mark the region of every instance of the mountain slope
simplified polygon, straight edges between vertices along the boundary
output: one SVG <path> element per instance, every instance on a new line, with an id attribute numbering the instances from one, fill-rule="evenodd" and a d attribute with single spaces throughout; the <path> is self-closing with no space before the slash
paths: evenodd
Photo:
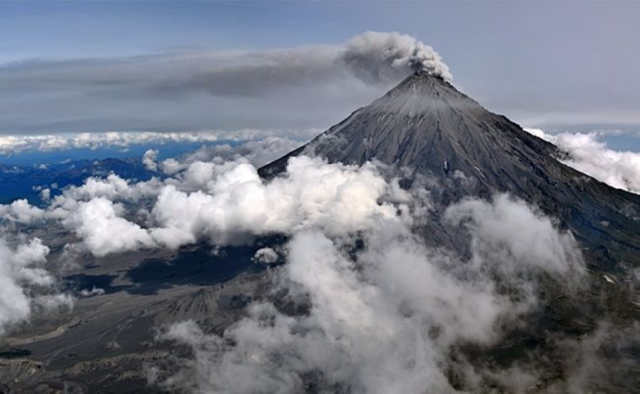
<path id="1" fill-rule="evenodd" d="M 441 191 L 439 203 L 443 206 L 466 195 L 488 197 L 497 192 L 508 192 L 540 207 L 544 213 L 560 219 L 563 226 L 570 228 L 585 248 L 585 253 L 602 269 L 615 269 L 621 262 L 640 265 L 640 196 L 612 188 L 561 163 L 555 158 L 563 154 L 555 146 L 527 133 L 518 125 L 503 116 L 492 113 L 442 79 L 417 71 L 386 94 L 369 105 L 357 110 L 344 120 L 302 147 L 260 169 L 260 174 L 267 179 L 285 170 L 288 157 L 303 154 L 319 155 L 331 162 L 360 164 L 374 159 L 384 163 L 412 169 L 414 176 L 406 180 L 411 183 L 416 174 L 437 178 L 444 187 Z M 462 183 L 454 180 L 467 179 Z"/>

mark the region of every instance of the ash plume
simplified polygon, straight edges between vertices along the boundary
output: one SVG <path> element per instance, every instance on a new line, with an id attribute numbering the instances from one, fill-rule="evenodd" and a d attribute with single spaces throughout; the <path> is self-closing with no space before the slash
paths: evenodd
<path id="1" fill-rule="evenodd" d="M 362 80 L 368 83 L 379 83 L 384 81 L 397 80 L 415 71 L 421 71 L 441 78 L 449 82 L 453 81 L 453 77 L 448 67 L 443 61 L 440 55 L 431 47 L 409 35 L 393 32 L 389 33 L 369 31 L 354 37 L 346 43 L 346 47 L 340 58 L 352 73 Z"/>

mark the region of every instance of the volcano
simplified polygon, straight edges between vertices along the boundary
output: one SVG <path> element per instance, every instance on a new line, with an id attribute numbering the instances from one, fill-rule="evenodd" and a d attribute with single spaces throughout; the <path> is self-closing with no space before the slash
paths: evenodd
<path id="1" fill-rule="evenodd" d="M 185 379 L 187 393 L 222 369 L 248 371 L 254 382 L 296 383 L 295 390 L 271 390 L 269 385 L 253 391 L 234 387 L 219 392 L 395 392 L 376 376 L 380 391 L 359 390 L 358 380 L 386 371 L 387 359 L 400 361 L 400 380 L 437 376 L 416 367 L 416 361 L 427 356 L 452 390 L 439 391 L 437 386 L 396 392 L 636 392 L 639 387 L 637 325 L 640 315 L 635 278 L 640 262 L 640 196 L 610 187 L 562 163 L 567 154 L 500 115 L 491 112 L 441 78 L 418 70 L 376 101 L 358 110 L 305 145 L 258 170 L 265 180 L 285 175 L 289 158 L 299 155 L 320 156 L 333 163 L 356 164 L 378 162 L 381 175 L 400 178 L 399 186 L 412 191 L 428 190 L 429 209 L 417 211 L 430 217 L 411 228 L 411 240 L 421 238 L 415 256 L 442 250 L 444 262 L 422 260 L 402 265 L 403 253 L 378 256 L 385 264 L 358 255 L 378 239 L 352 234 L 335 245 L 323 235 L 318 251 L 336 254 L 336 263 L 310 258 L 292 269 L 305 274 L 306 282 L 291 280 L 292 259 L 286 257 L 268 266 L 255 260 L 260 251 L 268 248 L 275 254 L 289 254 L 291 235 L 276 233 L 254 239 L 250 245 L 213 245 L 205 240 L 177 249 L 138 250 L 105 257 L 82 255 L 83 265 L 65 276 L 64 288 L 79 295 L 72 313 L 38 320 L 0 343 L 0 392 L 166 392 Z M 467 265 L 471 244 L 462 227 L 443 220 L 447 208 L 467 197 L 489 200 L 502 192 L 525 201 L 557 220 L 557 225 L 575 235 L 590 269 L 571 280 L 574 271 L 558 276 L 551 271 L 526 271 L 511 281 L 489 272 L 457 270 Z M 475 290 L 489 288 L 491 299 L 507 302 L 479 302 L 510 312 L 492 324 L 489 343 L 454 335 L 459 326 L 474 333 L 476 320 L 483 326 L 485 307 L 472 314 L 464 301 L 487 293 Z M 193 331 L 194 345 L 160 339 L 158 331 L 187 320 L 202 331 Z M 59 264 L 67 264 L 66 230 L 59 226 L 32 230 L 37 234 L 51 233 L 55 240 L 51 248 Z M 234 336 L 239 326 L 252 335 L 244 344 Z M 434 286 L 433 274 L 443 271 L 444 287 Z M 531 308 L 515 317 L 511 302 Z M 349 313 L 317 312 L 324 306 Z M 518 258 L 509 255 L 496 261 L 496 265 Z M 529 389 L 509 391 L 512 382 Z M 362 373 L 358 369 L 363 363 L 375 367 Z M 314 297 L 310 284 L 324 290 Z M 444 310 L 457 310 L 460 303 L 460 313 L 442 315 Z M 306 258 L 308 251 L 300 246 L 299 255 Z"/>
<path id="2" fill-rule="evenodd" d="M 615 271 L 626 265 L 640 265 L 640 196 L 613 188 L 562 163 L 561 159 L 567 155 L 555 146 L 526 132 L 522 127 L 503 116 L 491 112 L 441 78 L 418 70 L 383 96 L 358 110 L 305 145 L 261 168 L 259 172 L 262 177 L 271 178 L 285 171 L 288 158 L 301 154 L 322 156 L 331 163 L 360 164 L 373 160 L 396 167 L 404 167 L 410 173 L 403 184 L 410 185 L 418 175 L 436 179 L 442 186 L 438 203 L 442 207 L 465 196 L 489 198 L 496 193 L 508 193 L 538 207 L 546 214 L 558 219 L 561 227 L 571 230 L 581 244 L 585 255 L 592 267 L 608 271 Z"/>

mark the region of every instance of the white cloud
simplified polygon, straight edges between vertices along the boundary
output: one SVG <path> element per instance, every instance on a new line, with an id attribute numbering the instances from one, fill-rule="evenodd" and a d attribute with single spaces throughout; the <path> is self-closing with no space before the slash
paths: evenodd
<path id="1" fill-rule="evenodd" d="M 246 237 L 276 233 L 285 233 L 312 226 L 324 228 L 329 234 L 342 234 L 366 227 L 375 216 L 394 217 L 395 213 L 393 206 L 377 203 L 389 186 L 371 164 L 361 167 L 324 163 L 319 159 L 300 157 L 291 159 L 285 175 L 265 184 L 254 167 L 243 161 L 220 164 L 196 162 L 190 165 L 183 178 L 183 185 L 200 189 L 193 192 L 180 191 L 175 185 L 168 185 L 162 189 L 152 212 L 158 226 L 150 230 L 152 235 L 160 244 L 175 247 L 205 236 L 216 244 L 240 243 L 246 241 Z"/>
<path id="2" fill-rule="evenodd" d="M 608 148 L 605 142 L 601 140 L 601 135 L 597 133 L 562 133 L 553 135 L 546 133 L 540 129 L 527 128 L 526 131 L 556 145 L 562 150 L 569 154 L 569 158 L 563 159 L 564 163 L 613 187 L 640 194 L 640 153 L 628 151 L 616 151 Z"/>
<path id="3" fill-rule="evenodd" d="M 174 158 L 168 158 L 163 161 L 160 165 L 162 171 L 167 175 L 173 175 L 179 172 L 180 171 L 184 170 L 184 164 L 180 162 Z"/>
<path id="4" fill-rule="evenodd" d="M 100 197 L 115 201 L 127 201 L 136 202 L 144 198 L 149 198 L 157 195 L 158 191 L 164 184 L 154 177 L 148 181 L 135 183 L 131 183 L 117 175 L 113 173 L 104 178 L 88 177 L 81 186 L 70 186 L 64 189 L 61 194 L 55 197 L 47 208 L 48 212 L 47 217 L 53 217 L 64 218 L 68 213 L 76 209 L 79 201 L 86 201 Z"/>
<path id="5" fill-rule="evenodd" d="M 142 162 L 145 167 L 146 168 L 151 171 L 157 171 L 158 168 L 157 159 L 159 153 L 158 150 L 148 149 L 144 154 L 142 160 Z"/>
<path id="6" fill-rule="evenodd" d="M 256 167 L 260 167 L 292 151 L 302 145 L 303 140 L 284 136 L 268 136 L 264 138 L 249 140 L 238 145 L 221 144 L 210 146 L 204 146 L 186 157 L 181 163 L 183 167 L 196 161 L 229 160 L 237 159 L 241 157 L 247 160 Z M 178 171 L 176 170 L 169 170 L 169 175 Z M 316 135 L 322 131 L 318 130 Z"/>
<path id="7" fill-rule="evenodd" d="M 49 248 L 36 238 L 26 243 L 21 243 L 14 247 L 10 246 L 4 238 L 0 238 L 0 334 L 4 333 L 12 325 L 29 318 L 35 303 L 47 308 L 52 308 L 61 304 L 67 304 L 70 299 L 63 295 L 40 295 L 31 287 L 48 288 L 54 284 L 54 279 L 43 267 L 46 262 L 46 257 L 49 252 Z"/>
<path id="8" fill-rule="evenodd" d="M 474 243 L 488 242 L 492 247 L 473 249 L 473 259 L 466 261 L 440 250 L 428 249 L 403 221 L 379 215 L 358 232 L 364 243 L 362 249 L 354 253 L 353 239 L 345 233 L 331 235 L 320 227 L 296 230 L 287 246 L 286 263 L 275 276 L 274 286 L 292 291 L 295 302 L 304 302 L 306 293 L 310 304 L 309 314 L 287 315 L 268 302 L 261 301 L 249 306 L 249 316 L 227 329 L 222 337 L 204 334 L 194 322 L 184 322 L 171 327 L 163 337 L 187 344 L 193 348 L 195 358 L 187 369 L 164 383 L 169 388 L 186 387 L 190 390 L 206 392 L 301 392 L 308 383 L 330 391 L 348 390 L 367 393 L 422 392 L 426 386 L 437 392 L 454 392 L 447 377 L 448 369 L 456 367 L 465 384 L 474 389 L 483 377 L 493 379 L 497 373 L 449 357 L 452 346 L 459 343 L 491 344 L 500 339 L 507 321 L 515 323 L 536 304 L 535 293 L 527 290 L 526 297 L 518 297 L 498 289 L 508 287 L 517 292 L 521 285 L 521 274 L 539 269 L 555 274 L 561 284 L 581 280 L 570 272 L 572 267 L 582 264 L 574 240 L 557 232 L 548 219 L 541 217 L 522 203 L 501 196 L 492 203 L 467 201 L 451 208 L 451 220 L 468 219 Z M 522 391 L 536 379 L 517 369 L 501 372 L 501 379 L 507 390 Z M 522 249 L 522 234 L 507 231 L 515 222 L 532 227 L 535 248 Z M 557 261 L 550 262 L 540 248 L 548 250 Z M 530 263 L 515 267 L 514 258 L 526 260 Z M 494 227 L 500 221 L 506 221 L 503 229 Z M 529 276 L 529 287 L 535 287 L 535 280 Z M 505 264 L 514 265 L 512 270 L 503 270 Z M 494 237 L 487 233 L 498 230 Z"/>
<path id="9" fill-rule="evenodd" d="M 265 247 L 257 250 L 253 258 L 255 262 L 263 264 L 272 264 L 277 262 L 279 258 L 278 254 L 273 248 Z"/>
<path id="10" fill-rule="evenodd" d="M 27 223 L 44 218 L 45 214 L 45 211 L 37 207 L 30 205 L 27 200 L 23 199 L 13 201 L 11 204 L 5 204 L 7 205 L 0 204 L 0 218 L 6 220 L 23 223 Z"/>
<path id="11" fill-rule="evenodd" d="M 288 130 L 264 129 L 242 129 L 238 130 L 213 130 L 170 132 L 130 131 L 92 132 L 33 135 L 0 135 L 0 154 L 14 154 L 26 151 L 50 151 L 72 149 L 95 149 L 108 147 L 125 148 L 136 145 L 183 143 L 211 143 L 227 141 L 258 141 L 269 138 L 280 138 L 293 141 L 306 141 L 320 131 L 316 129 Z"/>
<path id="12" fill-rule="evenodd" d="M 142 248 L 162 246 L 172 248 L 204 239 L 218 245 L 239 244 L 250 241 L 252 237 L 273 234 L 286 234 L 306 228 L 318 227 L 330 234 L 343 234 L 365 228 L 378 216 L 391 218 L 396 216 L 396 207 L 382 201 L 382 197 L 394 198 L 398 196 L 397 183 L 388 184 L 372 163 L 361 167 L 326 163 L 319 159 L 299 157 L 292 159 L 285 174 L 266 183 L 260 178 L 255 167 L 243 159 L 228 162 L 216 157 L 210 162 L 193 161 L 189 164 L 176 162 L 185 169 L 164 180 L 153 178 L 149 181 L 132 183 L 112 173 L 104 179 L 89 177 L 82 186 L 70 186 L 52 200 L 46 210 L 33 207 L 23 200 L 2 208 L 11 213 L 8 219 L 30 220 L 35 217 L 61 221 L 65 227 L 74 232 L 95 256 L 99 256 Z M 125 209 L 143 203 L 153 209 L 138 208 L 139 220 L 128 220 L 132 213 Z"/>
<path id="13" fill-rule="evenodd" d="M 105 290 L 101 288 L 96 288 L 94 285 L 90 290 L 88 289 L 83 289 L 80 291 L 80 295 L 84 297 L 88 297 L 104 295 L 105 294 Z"/>
<path id="14" fill-rule="evenodd" d="M 89 178 L 82 186 L 66 188 L 42 214 L 49 220 L 61 220 L 96 257 L 140 248 L 175 247 L 205 239 L 216 245 L 251 243 L 254 237 L 280 233 L 291 237 L 284 249 L 261 248 L 253 258 L 268 264 L 282 259 L 287 262 L 272 269 L 275 290 L 288 288 L 296 302 L 309 302 L 309 314 L 290 316 L 265 299 L 250 305 L 247 317 L 228 329 L 222 337 L 204 334 L 192 321 L 172 326 L 164 337 L 188 343 L 195 350 L 192 365 L 163 384 L 208 392 L 299 392 L 310 379 L 331 390 L 347 386 L 356 392 L 417 392 L 426 386 L 443 393 L 451 389 L 446 373 L 456 367 L 468 387 L 483 379 L 497 379 L 496 372 L 449 357 L 457 344 L 492 345 L 501 339 L 508 328 L 518 324 L 537 304 L 537 274 L 544 271 L 570 291 L 581 282 L 584 266 L 573 236 L 558 231 L 551 220 L 519 200 L 499 195 L 492 201 L 464 200 L 446 210 L 447 224 L 464 228 L 470 235 L 470 260 L 450 251 L 428 248 L 412 226 L 428 225 L 424 209 L 429 209 L 428 190 L 401 190 L 396 179 L 386 180 L 375 165 L 355 166 L 329 163 L 303 156 L 291 159 L 285 174 L 265 182 L 246 159 L 223 160 L 208 150 L 176 163 L 180 167 L 171 178 L 133 183 L 112 174 L 105 179 Z M 534 379 L 516 368 L 500 372 L 501 383 L 513 391 L 522 391 Z M 101 292 L 85 289 L 83 297 Z"/>
<path id="15" fill-rule="evenodd" d="M 445 214 L 445 219 L 457 225 L 463 223 L 472 235 L 472 246 L 475 258 L 503 253 L 504 264 L 499 268 L 509 274 L 537 267 L 545 269 L 550 272 L 565 273 L 569 270 L 581 268 L 582 259 L 575 240 L 571 234 L 556 231 L 551 220 L 542 214 L 533 210 L 523 201 L 503 194 L 495 197 L 493 202 L 473 199 L 467 199 L 448 208 Z"/>
<path id="16" fill-rule="evenodd" d="M 44 188 L 40 190 L 40 197 L 42 201 L 49 201 L 51 197 L 51 190 L 48 188 Z"/>
<path id="17" fill-rule="evenodd" d="M 86 202 L 81 202 L 76 211 L 62 221 L 68 227 L 72 229 L 84 242 L 92 253 L 97 256 L 104 256 L 110 253 L 117 253 L 147 247 L 156 246 L 148 232 L 136 224 L 128 221 L 121 217 L 123 210 L 120 206 L 102 197 L 98 197 Z"/>

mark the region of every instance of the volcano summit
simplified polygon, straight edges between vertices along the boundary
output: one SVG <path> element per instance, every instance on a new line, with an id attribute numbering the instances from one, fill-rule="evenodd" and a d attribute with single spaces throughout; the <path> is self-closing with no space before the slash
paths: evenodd
<path id="1" fill-rule="evenodd" d="M 260 174 L 268 178 L 284 171 L 288 158 L 298 155 L 318 155 L 333 163 L 360 164 L 374 160 L 393 166 L 406 168 L 410 172 L 405 182 L 411 183 L 416 174 L 439 180 L 443 186 L 441 203 L 445 205 L 464 196 L 476 196 L 487 198 L 496 193 L 509 193 L 541 208 L 544 213 L 562 220 L 561 226 L 570 229 L 580 241 L 592 264 L 603 269 L 616 271 L 623 264 L 638 266 L 640 262 L 640 196 L 613 188 L 567 166 L 560 161 L 567 153 L 559 151 L 557 147 L 530 134 L 504 116 L 491 113 L 443 79 L 418 70 L 383 96 L 365 107 L 358 109 L 347 118 L 300 148 L 260 169 Z"/>

